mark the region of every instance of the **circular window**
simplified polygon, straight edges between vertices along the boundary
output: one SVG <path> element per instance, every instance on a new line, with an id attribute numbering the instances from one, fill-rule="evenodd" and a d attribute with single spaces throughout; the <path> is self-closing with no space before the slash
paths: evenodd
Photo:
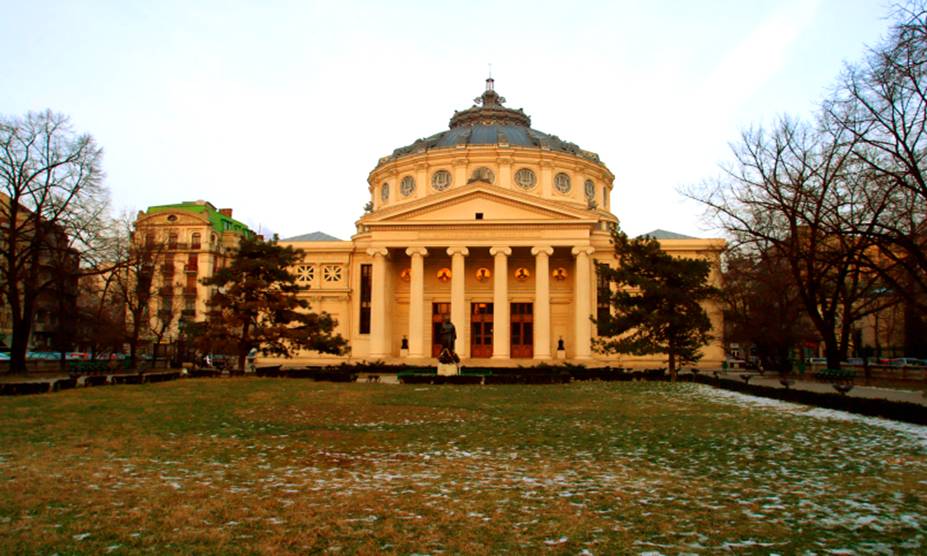
<path id="1" fill-rule="evenodd" d="M 177 220 L 177 216 L 172 214 L 167 217 L 167 219 L 168 221 L 173 222 Z"/>
<path id="2" fill-rule="evenodd" d="M 584 184 L 585 195 L 588 200 L 591 200 L 595 198 L 595 186 L 592 180 L 586 180 Z"/>
<path id="3" fill-rule="evenodd" d="M 400 186 L 400 190 L 403 196 L 408 196 L 412 194 L 415 190 L 415 184 L 414 179 L 410 176 L 405 176 L 401 181 Z"/>
<path id="4" fill-rule="evenodd" d="M 383 183 L 381 189 L 381 197 L 382 201 L 387 201 L 389 198 L 389 184 L 387 183 Z"/>
<path id="5" fill-rule="evenodd" d="M 494 183 L 494 174 L 490 168 L 484 167 L 479 167 L 474 170 L 469 181 L 470 183 L 478 181 L 481 181 L 492 184 Z"/>
<path id="6" fill-rule="evenodd" d="M 566 174 L 561 172 L 561 173 L 556 174 L 554 181 L 555 188 L 561 193 L 565 194 L 570 192 L 571 188 L 570 177 Z"/>
<path id="7" fill-rule="evenodd" d="M 451 175 L 448 171 L 444 170 L 439 170 L 433 174 L 432 179 L 432 185 L 434 189 L 438 191 L 442 191 L 448 188 L 451 184 Z"/>
<path id="8" fill-rule="evenodd" d="M 536 183 L 536 177 L 534 172 L 526 167 L 516 171 L 515 178 L 516 183 L 521 187 L 525 189 L 532 189 Z"/>

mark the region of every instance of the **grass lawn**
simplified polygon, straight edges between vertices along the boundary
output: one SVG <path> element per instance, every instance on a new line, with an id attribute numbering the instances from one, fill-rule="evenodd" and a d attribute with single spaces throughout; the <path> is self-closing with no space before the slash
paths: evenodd
<path id="1" fill-rule="evenodd" d="M 0 553 L 358 553 L 551 554 L 810 553 L 925 553 L 927 543 L 927 428 L 901 424 L 892 428 L 868 418 L 830 418 L 831 413 L 770 402 L 747 402 L 740 396 L 693 384 L 641 383 L 578 383 L 564 386 L 426 387 L 368 384 L 332 384 L 273 379 L 192 379 L 151 385 L 101 387 L 37 396 L 0 399 Z"/>

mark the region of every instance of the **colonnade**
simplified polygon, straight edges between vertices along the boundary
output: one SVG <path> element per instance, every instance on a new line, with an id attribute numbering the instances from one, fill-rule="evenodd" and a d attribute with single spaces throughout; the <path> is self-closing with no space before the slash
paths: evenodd
<path id="1" fill-rule="evenodd" d="M 571 252 L 574 258 L 573 318 L 574 322 L 573 359 L 591 359 L 592 323 L 590 319 L 593 307 L 592 270 L 594 247 L 588 246 L 572 247 Z M 550 257 L 555 250 L 549 244 L 531 247 L 530 253 L 535 257 L 535 296 L 533 304 L 534 359 L 551 359 Z M 493 359 L 509 359 L 511 352 L 508 258 L 513 254 L 511 246 L 492 246 L 489 251 L 494 261 L 493 294 Z M 430 356 L 430 346 L 425 343 L 426 319 L 425 315 L 424 258 L 430 255 L 426 247 L 408 247 L 404 252 L 410 259 L 409 316 L 408 321 L 408 358 L 423 359 Z M 387 289 L 386 268 L 389 251 L 384 247 L 367 248 L 367 253 L 372 259 L 370 358 L 382 358 L 391 356 L 387 334 L 387 304 L 390 294 Z M 445 251 L 451 259 L 451 280 L 450 319 L 457 329 L 456 352 L 463 358 L 469 357 L 469 337 L 465 283 L 466 273 L 466 257 L 471 253 L 466 246 L 450 246 Z"/>

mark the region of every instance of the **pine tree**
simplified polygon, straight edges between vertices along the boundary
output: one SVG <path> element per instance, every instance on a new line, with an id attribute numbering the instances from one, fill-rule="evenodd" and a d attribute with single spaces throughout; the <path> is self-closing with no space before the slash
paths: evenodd
<path id="1" fill-rule="evenodd" d="M 613 287 L 610 299 L 611 316 L 598 322 L 600 338 L 595 341 L 595 350 L 604 353 L 630 353 L 638 355 L 667 353 L 671 379 L 676 380 L 678 365 L 701 359 L 700 348 L 710 341 L 711 321 L 700 303 L 715 294 L 716 290 L 707 283 L 710 267 L 708 261 L 673 257 L 662 250 L 657 240 L 647 236 L 631 239 L 617 229 L 613 234 L 613 241 L 619 262 L 619 268 L 599 267 Z"/>
<path id="2" fill-rule="evenodd" d="M 305 349 L 337 354 L 343 353 L 348 343 L 338 334 L 332 334 L 337 322 L 328 314 L 309 312 L 309 302 L 297 297 L 298 287 L 289 268 L 302 259 L 302 252 L 289 246 L 281 246 L 275 241 L 265 241 L 260 238 L 242 238 L 237 254 L 228 267 L 218 269 L 214 276 L 203 280 L 204 285 L 219 286 L 209 303 L 211 314 L 202 341 L 212 346 L 225 346 L 237 354 L 239 370 L 243 369 L 246 356 L 253 347 L 265 355 L 270 354 L 289 357 L 294 350 Z"/>

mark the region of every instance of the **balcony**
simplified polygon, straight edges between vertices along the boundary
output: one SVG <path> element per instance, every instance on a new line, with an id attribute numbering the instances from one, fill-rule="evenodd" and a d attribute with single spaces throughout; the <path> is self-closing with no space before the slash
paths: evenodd
<path id="1" fill-rule="evenodd" d="M 173 296 L 174 292 L 174 286 L 163 286 L 158 289 L 158 295 L 163 298 L 165 297 L 169 297 Z"/>
<path id="2" fill-rule="evenodd" d="M 183 291 L 183 295 L 187 297 L 196 297 L 197 293 L 197 289 L 194 285 L 193 287 L 185 287 Z"/>
<path id="3" fill-rule="evenodd" d="M 160 266 L 160 270 L 163 275 L 173 276 L 174 272 L 175 274 L 175 269 L 174 265 L 165 265 L 167 264 Z"/>
<path id="4" fill-rule="evenodd" d="M 196 314 L 196 310 L 194 309 L 183 309 L 181 313 L 181 317 L 186 319 L 187 318 L 194 318 Z"/>
<path id="5" fill-rule="evenodd" d="M 190 273 L 195 274 L 198 272 L 198 264 L 185 264 L 184 266 L 184 270 L 186 273 Z"/>
<path id="6" fill-rule="evenodd" d="M 199 242 L 192 242 L 190 245 L 190 249 L 194 250 L 198 250 L 201 249 L 201 243 Z"/>

